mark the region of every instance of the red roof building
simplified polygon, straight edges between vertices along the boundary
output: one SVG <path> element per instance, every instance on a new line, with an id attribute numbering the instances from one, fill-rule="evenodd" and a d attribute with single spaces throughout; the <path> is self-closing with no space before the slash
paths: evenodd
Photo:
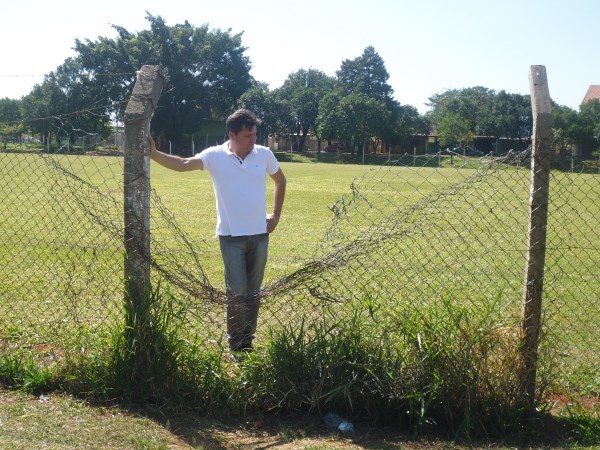
<path id="1" fill-rule="evenodd" d="M 590 85 L 586 94 L 582 102 L 582 104 L 588 101 L 593 99 L 597 99 L 600 100 L 600 85 Z"/>

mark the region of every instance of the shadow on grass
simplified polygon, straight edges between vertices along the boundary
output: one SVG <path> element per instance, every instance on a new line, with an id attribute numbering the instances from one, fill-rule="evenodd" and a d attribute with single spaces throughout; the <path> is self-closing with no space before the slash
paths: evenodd
<path id="1" fill-rule="evenodd" d="M 578 448 L 600 444 L 599 421 L 595 425 L 596 435 L 590 434 L 595 429 L 590 421 L 574 417 L 564 418 L 541 414 L 532 419 L 532 423 L 523 425 L 522 432 L 496 438 L 477 439 L 458 439 L 445 435 L 433 425 L 426 426 L 418 436 L 409 430 L 390 427 L 377 427 L 367 422 L 354 420 L 354 433 L 344 433 L 327 428 L 321 414 L 304 412 L 289 414 L 257 414 L 235 415 L 223 410 L 208 413 L 184 406 L 169 408 L 135 404 L 118 401 L 97 401 L 84 397 L 75 397 L 59 392 L 47 392 L 41 397 L 25 394 L 21 391 L 4 390 L 0 385 L 0 415 L 6 428 L 3 443 L 11 444 L 11 435 L 20 446 L 32 448 L 52 434 L 52 440 L 45 443 L 68 443 L 69 448 L 99 448 L 95 433 L 110 436 L 111 448 L 232 449 L 283 448 L 344 449 L 439 449 Z M 78 437 L 69 436 L 72 431 L 66 423 L 85 424 L 78 432 Z M 19 411 L 27 411 L 26 415 L 14 415 Z M 21 427 L 25 427 L 23 432 L 17 432 Z"/>
<path id="2" fill-rule="evenodd" d="M 354 422 L 354 433 L 345 433 L 327 428 L 321 416 L 307 413 L 264 415 L 230 416 L 226 414 L 202 415 L 194 411 L 167 412 L 148 408 L 141 413 L 167 428 L 181 440 L 194 448 L 215 449 L 238 448 L 316 448 L 415 449 L 443 449 L 534 448 L 567 448 L 600 445 L 600 435 L 581 435 L 580 424 L 575 423 L 572 418 L 560 418 L 544 413 L 531 419 L 531 424 L 524 424 L 522 432 L 503 437 L 480 439 L 458 439 L 445 435 L 433 426 L 423 430 L 419 435 L 392 427 L 377 427 L 367 422 Z"/>

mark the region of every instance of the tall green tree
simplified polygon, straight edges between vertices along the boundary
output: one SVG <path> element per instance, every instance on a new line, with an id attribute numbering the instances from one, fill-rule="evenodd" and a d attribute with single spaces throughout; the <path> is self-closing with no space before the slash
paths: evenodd
<path id="1" fill-rule="evenodd" d="M 578 126 L 576 132 L 576 140 L 580 156 L 586 158 L 590 158 L 596 154 L 600 146 L 600 100 L 593 99 L 581 104 L 577 119 Z"/>
<path id="2" fill-rule="evenodd" d="M 389 122 L 390 116 L 390 112 L 383 100 L 369 97 L 363 94 L 358 93 L 345 96 L 340 100 L 338 108 L 338 113 L 340 117 L 340 128 L 339 133 L 343 140 L 351 143 L 352 154 L 354 154 L 354 146 L 358 148 L 360 154 L 365 151 L 373 138 L 380 138 L 384 135 L 386 127 Z"/>
<path id="3" fill-rule="evenodd" d="M 31 92 L 22 98 L 21 105 L 24 119 L 32 133 L 51 139 L 55 130 L 60 129 L 60 124 L 52 118 L 59 116 L 62 110 L 63 113 L 64 96 L 58 85 L 47 77 L 43 83 L 35 85 Z"/>
<path id="4" fill-rule="evenodd" d="M 361 95 L 365 98 L 373 100 L 368 108 L 370 110 L 369 117 L 377 117 L 380 122 L 367 124 L 366 128 L 373 133 L 369 138 L 374 146 L 407 143 L 413 134 L 429 134 L 429 121 L 426 117 L 420 116 L 417 110 L 409 105 L 403 106 L 393 98 L 393 90 L 388 83 L 389 76 L 383 60 L 373 47 L 369 46 L 364 50 L 362 55 L 352 60 L 344 60 L 336 73 L 340 98 L 344 99 L 343 103 L 356 105 L 364 100 L 345 99 L 356 95 Z M 334 120 L 330 118 L 324 122 L 330 128 Z M 361 127 L 360 123 L 352 125 Z M 345 116 L 341 110 L 341 117 Z"/>
<path id="5" fill-rule="evenodd" d="M 452 147 L 457 144 L 465 147 L 470 144 L 475 136 L 471 128 L 471 125 L 467 119 L 457 112 L 447 112 L 441 119 L 438 124 L 438 136 L 439 142 L 442 147 Z"/>
<path id="6" fill-rule="evenodd" d="M 316 123 L 319 136 L 330 144 L 334 139 L 342 139 L 340 132 L 342 128 L 341 122 L 342 118 L 340 112 L 340 104 L 342 97 L 341 91 L 334 90 L 327 93 L 324 96 L 319 102 L 319 112 Z"/>
<path id="7" fill-rule="evenodd" d="M 279 98 L 274 92 L 269 90 L 267 83 L 254 82 L 253 87 L 248 90 L 240 97 L 239 106 L 251 110 L 260 118 L 262 123 L 258 128 L 257 139 L 259 143 L 266 145 L 268 137 L 280 133 L 285 133 L 289 128 L 289 124 L 293 122 L 293 118 L 291 108 L 285 100 Z"/>
<path id="8" fill-rule="evenodd" d="M 150 24 L 150 29 L 135 34 L 115 25 L 118 35 L 116 39 L 101 38 L 97 41 L 76 41 L 75 49 L 83 71 L 87 72 L 89 83 L 86 88 L 105 92 L 109 103 L 114 104 L 116 115 L 122 115 L 139 68 L 145 64 L 160 65 L 167 74 L 166 83 L 158 105 L 153 122 L 153 128 L 167 139 L 184 146 L 189 142 L 186 136 L 196 131 L 203 119 L 223 119 L 237 107 L 241 95 L 251 87 L 250 62 L 241 43 L 242 33 L 232 35 L 231 31 L 209 30 L 208 25 L 196 27 L 187 22 L 168 27 L 161 17 L 148 14 L 146 18 Z"/>
<path id="9" fill-rule="evenodd" d="M 448 114 L 458 115 L 462 118 L 463 124 L 467 125 L 472 133 L 476 135 L 495 135 L 496 123 L 493 112 L 493 104 L 495 95 L 494 91 L 484 87 L 477 86 L 469 88 L 448 90 L 444 92 L 436 94 L 429 98 L 429 105 L 431 108 L 430 117 L 433 124 L 439 127 L 444 117 Z M 455 117 L 450 121 L 446 121 L 446 123 L 456 123 Z"/>
<path id="10" fill-rule="evenodd" d="M 407 150 L 415 135 L 423 135 L 428 136 L 430 131 L 430 123 L 426 116 L 420 114 L 416 108 L 410 105 L 403 105 L 396 103 L 392 109 L 391 125 L 387 130 L 385 137 L 386 144 L 399 144 Z"/>
<path id="11" fill-rule="evenodd" d="M 371 45 L 363 51 L 362 55 L 352 60 L 343 60 L 340 68 L 336 73 L 339 85 L 345 95 L 354 94 L 363 94 L 368 97 L 386 101 L 391 100 L 394 91 L 388 83 L 389 76 L 383 60 Z"/>
<path id="12" fill-rule="evenodd" d="M 2 98 L 0 101 L 0 141 L 4 149 L 6 150 L 8 141 L 18 139 L 25 128 L 22 120 L 21 101 L 7 98 Z"/>
<path id="13" fill-rule="evenodd" d="M 276 90 L 276 94 L 280 101 L 286 101 L 290 106 L 294 122 L 292 132 L 298 139 L 297 147 L 300 152 L 304 150 L 306 138 L 311 130 L 318 136 L 318 132 L 317 119 L 319 111 L 319 105 L 321 100 L 326 93 L 331 91 L 334 85 L 334 80 L 322 72 L 311 68 L 307 70 L 301 69 L 289 75 L 281 87 Z"/>
<path id="14" fill-rule="evenodd" d="M 530 98 L 528 95 L 512 94 L 502 90 L 494 96 L 492 104 L 493 127 L 490 130 L 490 135 L 507 138 L 515 140 L 520 140 L 524 143 L 530 142 L 532 131 L 532 122 L 533 122 Z"/>
<path id="15" fill-rule="evenodd" d="M 22 115 L 20 105 L 20 101 L 18 100 L 7 98 L 0 98 L 0 122 L 4 123 L 11 122 L 15 122 L 20 120 Z"/>
<path id="16" fill-rule="evenodd" d="M 43 82 L 39 85 L 34 86 L 33 91 L 22 99 L 22 108 L 29 127 L 33 132 L 51 138 L 53 134 L 55 140 L 59 146 L 66 142 L 73 144 L 77 138 L 89 135 L 99 135 L 105 137 L 111 132 L 110 126 L 109 107 L 104 96 L 99 96 L 95 91 L 85 88 L 89 81 L 88 76 L 81 68 L 79 61 L 74 58 L 69 58 L 54 71 L 45 76 Z"/>
<path id="17" fill-rule="evenodd" d="M 577 112 L 571 108 L 553 103 L 552 108 L 553 136 L 554 138 L 553 144 L 556 154 L 565 157 L 572 155 L 574 152 L 576 147 L 578 130 L 578 121 Z"/>
<path id="18" fill-rule="evenodd" d="M 523 148 L 529 144 L 532 131 L 532 116 L 529 96 L 508 93 L 504 91 L 497 93 L 493 90 L 479 86 L 469 88 L 448 90 L 434 95 L 429 99 L 431 111 L 427 114 L 433 126 L 437 128 L 439 134 L 444 135 L 446 140 L 441 146 L 460 144 L 464 146 L 466 137 L 482 136 L 520 140 Z M 464 127 L 469 128 L 469 133 L 465 133 Z"/>

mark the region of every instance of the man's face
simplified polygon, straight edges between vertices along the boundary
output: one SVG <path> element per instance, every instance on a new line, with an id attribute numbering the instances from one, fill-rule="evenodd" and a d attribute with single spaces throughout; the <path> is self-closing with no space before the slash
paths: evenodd
<path id="1" fill-rule="evenodd" d="M 232 132 L 229 133 L 229 137 L 233 148 L 245 153 L 249 153 L 253 148 L 256 142 L 256 126 L 250 128 L 244 128 L 236 134 Z"/>

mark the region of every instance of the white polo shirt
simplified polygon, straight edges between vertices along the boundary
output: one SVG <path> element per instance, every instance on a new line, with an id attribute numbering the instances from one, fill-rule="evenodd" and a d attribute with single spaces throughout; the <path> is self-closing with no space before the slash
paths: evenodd
<path id="1" fill-rule="evenodd" d="M 216 234 L 222 236 L 242 236 L 266 233 L 266 174 L 273 175 L 279 170 L 280 166 L 272 151 L 267 147 L 256 145 L 243 161 L 229 150 L 229 141 L 223 144 L 205 149 L 199 155 L 204 167 L 211 175 L 215 194 L 217 213 Z"/>

